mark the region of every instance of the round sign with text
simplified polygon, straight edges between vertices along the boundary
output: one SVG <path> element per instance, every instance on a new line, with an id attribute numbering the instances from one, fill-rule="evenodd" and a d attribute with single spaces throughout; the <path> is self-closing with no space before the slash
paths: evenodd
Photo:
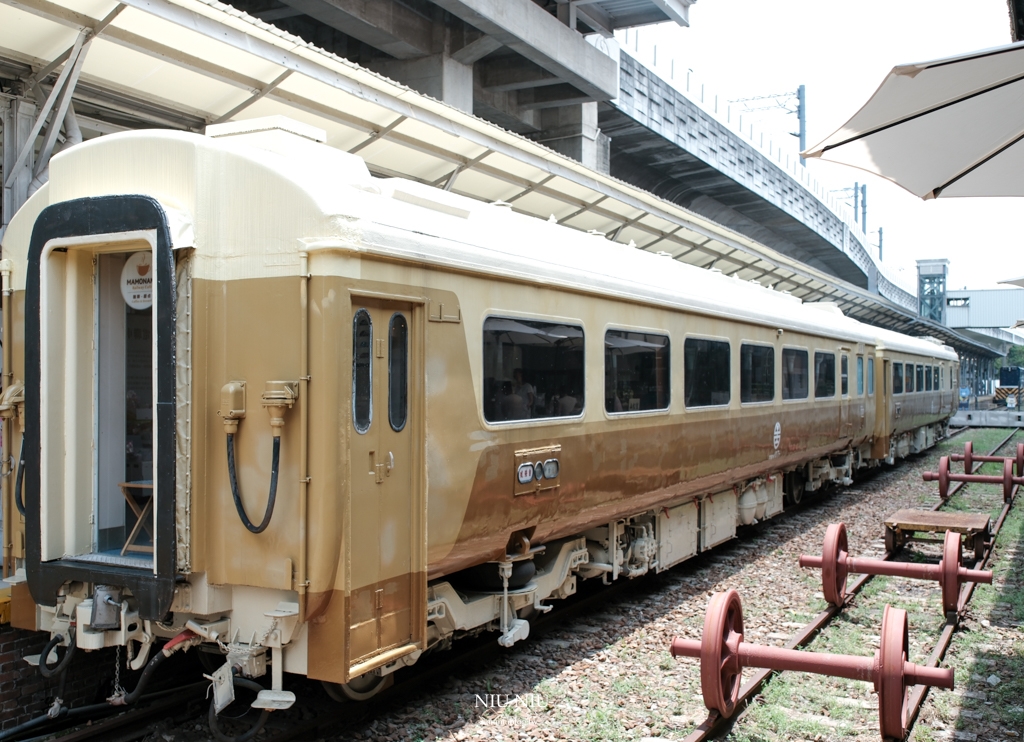
<path id="1" fill-rule="evenodd" d="M 126 303 L 135 310 L 144 310 L 150 308 L 153 302 L 154 272 L 152 262 L 152 254 L 148 251 L 140 251 L 129 256 L 122 270 L 120 284 L 123 297 Z"/>

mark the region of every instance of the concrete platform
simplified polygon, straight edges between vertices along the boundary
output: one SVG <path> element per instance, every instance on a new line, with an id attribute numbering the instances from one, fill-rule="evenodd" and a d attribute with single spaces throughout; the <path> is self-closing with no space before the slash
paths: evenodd
<path id="1" fill-rule="evenodd" d="M 952 417 L 950 425 L 960 427 L 966 426 L 977 427 L 988 427 L 1005 428 L 1024 427 L 1024 411 L 998 409 L 996 410 L 960 410 Z"/>

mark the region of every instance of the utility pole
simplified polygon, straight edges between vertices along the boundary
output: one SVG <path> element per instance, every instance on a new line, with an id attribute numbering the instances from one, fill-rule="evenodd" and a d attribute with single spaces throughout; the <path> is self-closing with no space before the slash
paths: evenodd
<path id="1" fill-rule="evenodd" d="M 801 84 L 797 90 L 797 113 L 799 129 L 798 131 L 799 139 L 799 146 L 801 154 L 806 148 L 806 106 L 805 85 Z M 801 156 L 800 161 L 801 165 L 805 165 L 805 158 Z"/>
<path id="2" fill-rule="evenodd" d="M 856 182 L 853 188 L 854 199 L 853 212 L 855 223 L 858 223 L 859 219 L 860 205 L 859 207 L 860 191 L 860 184 Z"/>
<path id="3" fill-rule="evenodd" d="M 795 92 L 790 92 L 730 100 L 729 103 L 744 104 L 741 113 L 750 113 L 767 110 L 782 110 L 789 114 L 796 114 L 798 119 L 798 132 L 789 132 L 793 136 L 799 138 L 800 153 L 806 149 L 806 92 L 805 85 L 800 84 Z M 750 103 L 770 101 L 767 105 L 751 106 Z M 801 165 L 805 165 L 805 158 L 799 157 Z M 792 99 L 796 98 L 796 108 L 792 107 Z"/>
<path id="4" fill-rule="evenodd" d="M 883 229 L 881 226 L 878 231 L 879 237 L 879 242 L 878 246 L 879 250 L 879 262 L 881 263 L 883 259 Z"/>
<path id="5" fill-rule="evenodd" d="M 867 208 L 866 183 L 861 185 L 861 226 L 865 233 L 867 232 L 867 225 L 866 220 Z"/>

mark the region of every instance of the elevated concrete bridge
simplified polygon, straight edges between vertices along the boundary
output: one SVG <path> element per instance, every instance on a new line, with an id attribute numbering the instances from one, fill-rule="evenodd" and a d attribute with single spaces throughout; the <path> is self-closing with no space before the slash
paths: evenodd
<path id="1" fill-rule="evenodd" d="M 910 309 L 917 310 L 917 298 L 885 278 L 863 244 L 864 237 L 783 168 L 731 128 L 726 126 L 626 52 L 620 53 L 619 98 L 599 105 L 599 126 L 611 142 L 611 174 L 750 237 L 782 253 Z"/>

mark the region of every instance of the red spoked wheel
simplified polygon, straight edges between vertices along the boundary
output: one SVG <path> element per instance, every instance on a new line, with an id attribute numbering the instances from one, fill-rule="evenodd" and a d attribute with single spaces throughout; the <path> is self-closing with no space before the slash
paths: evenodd
<path id="1" fill-rule="evenodd" d="M 1024 477 L 1024 443 L 1018 443 L 1016 451 L 1016 477 Z"/>
<path id="2" fill-rule="evenodd" d="M 905 712 L 907 691 L 904 685 L 904 673 L 909 649 L 907 616 L 906 611 L 886 606 L 883 616 L 880 647 L 878 655 L 878 671 L 876 675 L 876 689 L 878 694 L 881 737 L 902 740 L 906 737 L 906 719 Z"/>
<path id="3" fill-rule="evenodd" d="M 1004 502 L 1010 502 L 1013 494 L 1014 483 L 1013 478 L 1014 461 L 1008 458 L 1004 460 L 1003 483 L 1003 492 Z"/>
<path id="4" fill-rule="evenodd" d="M 940 574 L 940 583 L 942 594 L 943 611 L 947 614 L 957 612 L 958 606 L 960 587 L 959 573 L 962 563 L 961 535 L 950 531 L 946 531 L 944 540 L 942 570 Z"/>
<path id="5" fill-rule="evenodd" d="M 948 497 L 949 492 L 950 474 L 949 470 L 950 464 L 948 455 L 940 458 L 938 476 L 940 498 L 944 500 Z"/>
<path id="6" fill-rule="evenodd" d="M 967 441 L 964 446 L 964 472 L 967 474 L 973 474 L 973 441 Z"/>
<path id="7" fill-rule="evenodd" d="M 822 560 L 822 575 L 823 593 L 825 600 L 835 606 L 839 606 L 843 604 L 846 594 L 848 543 L 846 527 L 844 523 L 829 524 L 827 529 L 823 547 Z"/>
<path id="8" fill-rule="evenodd" d="M 737 703 L 742 677 L 742 668 L 739 657 L 739 645 L 743 640 L 743 620 L 740 596 L 734 588 L 714 595 L 707 608 L 700 656 L 702 693 L 706 707 L 717 711 L 725 717 L 731 716 Z"/>

